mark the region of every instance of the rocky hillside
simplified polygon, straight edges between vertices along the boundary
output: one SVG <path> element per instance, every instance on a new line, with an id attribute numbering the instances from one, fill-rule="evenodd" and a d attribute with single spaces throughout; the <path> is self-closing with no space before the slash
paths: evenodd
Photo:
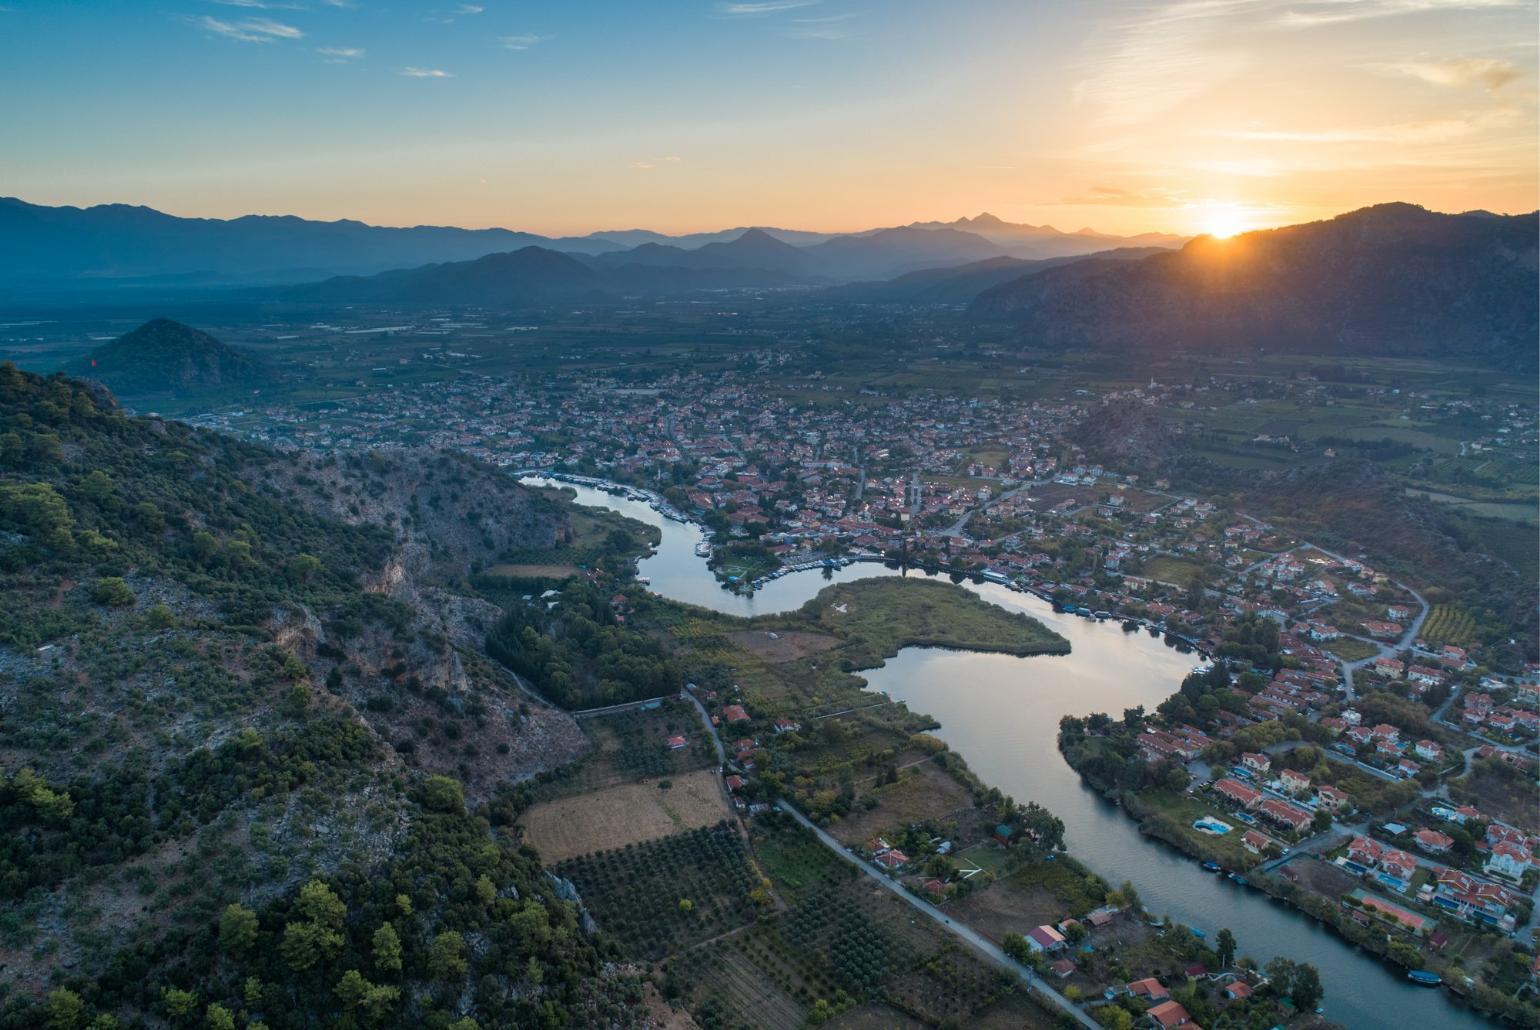
<path id="1" fill-rule="evenodd" d="M 1530 368 L 1535 367 L 1537 216 L 1443 215 L 1405 204 L 1386 204 L 1345 214 L 1331 220 L 1241 235 L 1227 240 L 1199 237 L 1179 251 L 1130 263 L 1082 262 L 1008 283 L 981 293 L 970 308 L 976 316 L 1014 321 L 1025 342 L 1051 347 L 1169 350 L 1176 349 L 1424 356 Z"/>
<path id="2" fill-rule="evenodd" d="M 173 423 L 124 417 L 106 396 L 75 380 L 31 376 L 5 364 L 0 373 L 0 735 L 0 1027 L 83 1026 L 97 1013 L 125 1023 L 223 1025 L 302 1027 L 339 1022 L 447 1027 L 472 1014 L 485 1026 L 538 1021 L 549 1007 L 593 1024 L 614 1022 L 641 997 L 626 971 L 609 967 L 533 859 L 515 849 L 489 802 L 503 786 L 574 759 L 587 745 L 570 717 L 525 694 L 480 648 L 499 610 L 464 586 L 472 567 L 510 549 L 546 547 L 563 532 L 563 510 L 483 466 L 438 455 L 402 454 L 333 462 L 283 455 Z"/>

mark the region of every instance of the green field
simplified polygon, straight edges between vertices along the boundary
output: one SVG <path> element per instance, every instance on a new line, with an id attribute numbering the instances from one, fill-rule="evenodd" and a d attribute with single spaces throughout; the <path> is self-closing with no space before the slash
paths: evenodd
<path id="1" fill-rule="evenodd" d="M 1443 604 L 1434 606 L 1422 628 L 1421 636 L 1432 644 L 1451 644 L 1464 647 L 1477 642 L 1477 628 L 1472 617 L 1457 605 Z"/>

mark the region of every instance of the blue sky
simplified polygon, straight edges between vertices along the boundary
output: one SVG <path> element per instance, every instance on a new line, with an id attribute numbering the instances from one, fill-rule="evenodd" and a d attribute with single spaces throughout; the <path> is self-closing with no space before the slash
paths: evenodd
<path id="1" fill-rule="evenodd" d="M 401 224 L 436 222 L 566 232 L 645 225 L 672 231 L 758 223 L 838 230 L 991 211 L 1012 219 L 1122 231 L 1298 221 L 1380 200 L 1405 199 L 1444 209 L 1532 209 L 1536 188 L 1535 4 L 1530 0 L 1160 0 L 1145 2 L 714 0 L 431 3 L 342 0 L 0 0 L 0 191 L 40 203 L 140 202 L 181 214 L 291 213 Z"/>

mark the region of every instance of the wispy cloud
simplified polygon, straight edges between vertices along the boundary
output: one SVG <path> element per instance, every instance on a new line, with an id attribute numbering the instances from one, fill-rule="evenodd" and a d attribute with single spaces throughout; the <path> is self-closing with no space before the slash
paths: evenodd
<path id="1" fill-rule="evenodd" d="M 230 7 L 253 9 L 272 9 L 295 10 L 302 9 L 302 5 L 298 3 L 269 0 L 212 0 L 214 3 Z"/>
<path id="2" fill-rule="evenodd" d="M 1105 124 L 1132 125 L 1145 123 L 1220 82 L 1240 75 L 1250 63 L 1249 55 L 1226 40 L 1233 16 L 1255 8 L 1259 0 L 1179 0 L 1141 8 L 1136 16 L 1110 24 L 1096 34 L 1088 56 L 1086 76 L 1075 86 L 1075 98 L 1097 107 Z"/>
<path id="3" fill-rule="evenodd" d="M 1175 191 L 1161 188 L 1128 188 L 1093 184 L 1085 194 L 1063 198 L 1059 203 L 1065 206 L 1106 206 L 1136 208 L 1173 208 L 1183 203 L 1183 196 Z"/>
<path id="4" fill-rule="evenodd" d="M 1456 59 L 1375 64 L 1369 66 L 1372 70 L 1411 77 L 1433 85 L 1452 87 L 1480 86 L 1491 92 L 1496 92 L 1520 77 L 1520 70 L 1512 63 L 1502 59 L 1469 57 Z"/>
<path id="5" fill-rule="evenodd" d="M 1314 144 L 1436 144 L 1447 143 L 1468 137 L 1479 131 L 1510 126 L 1518 120 L 1518 112 L 1503 108 L 1471 117 L 1444 118 L 1410 122 L 1319 130 L 1250 129 L 1226 131 L 1214 134 L 1224 138 L 1242 141 Z"/>
<path id="6" fill-rule="evenodd" d="M 745 17 L 760 16 L 819 5 L 820 0 L 757 0 L 757 2 L 719 2 L 716 9 L 719 14 L 736 17 Z"/>
<path id="7" fill-rule="evenodd" d="M 246 42 L 269 43 L 278 40 L 296 40 L 304 37 L 304 33 L 298 28 L 266 18 L 249 18 L 234 22 L 228 22 L 209 16 L 202 16 L 193 22 L 200 27 L 223 37 Z"/>
<path id="8" fill-rule="evenodd" d="M 1442 11 L 1453 12 L 1518 6 L 1525 0 L 1304 0 L 1291 4 L 1277 19 L 1277 23 L 1285 27 L 1303 29 L 1382 18 Z"/>
<path id="9" fill-rule="evenodd" d="M 499 37 L 499 44 L 506 49 L 517 51 L 522 51 L 530 49 L 539 43 L 547 41 L 552 38 L 551 36 L 534 34 L 514 34 Z"/>
<path id="10" fill-rule="evenodd" d="M 853 12 L 832 15 L 791 19 L 792 27 L 787 34 L 795 38 L 815 40 L 841 40 L 851 37 L 851 24 L 857 16 Z"/>
<path id="11" fill-rule="evenodd" d="M 440 69 L 409 66 L 400 69 L 399 74 L 406 77 L 428 79 L 444 79 L 454 77 L 450 72 Z"/>
<path id="12" fill-rule="evenodd" d="M 484 12 L 485 7 L 481 5 L 467 3 L 459 5 L 455 10 L 455 13 L 465 15 L 476 15 Z"/>
<path id="13" fill-rule="evenodd" d="M 364 49 L 353 47 L 318 47 L 316 52 L 326 58 L 328 63 L 345 63 L 362 58 L 365 54 Z"/>

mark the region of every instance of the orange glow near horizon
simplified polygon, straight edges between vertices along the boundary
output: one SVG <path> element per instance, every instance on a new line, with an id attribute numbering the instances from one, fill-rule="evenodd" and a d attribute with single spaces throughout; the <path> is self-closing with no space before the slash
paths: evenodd
<path id="1" fill-rule="evenodd" d="M 1237 201 L 1205 201 L 1192 206 L 1190 213 L 1192 231 L 1201 234 L 1205 234 L 1217 239 L 1227 239 L 1233 236 L 1269 226 L 1264 223 L 1265 213 L 1258 209 Z"/>

